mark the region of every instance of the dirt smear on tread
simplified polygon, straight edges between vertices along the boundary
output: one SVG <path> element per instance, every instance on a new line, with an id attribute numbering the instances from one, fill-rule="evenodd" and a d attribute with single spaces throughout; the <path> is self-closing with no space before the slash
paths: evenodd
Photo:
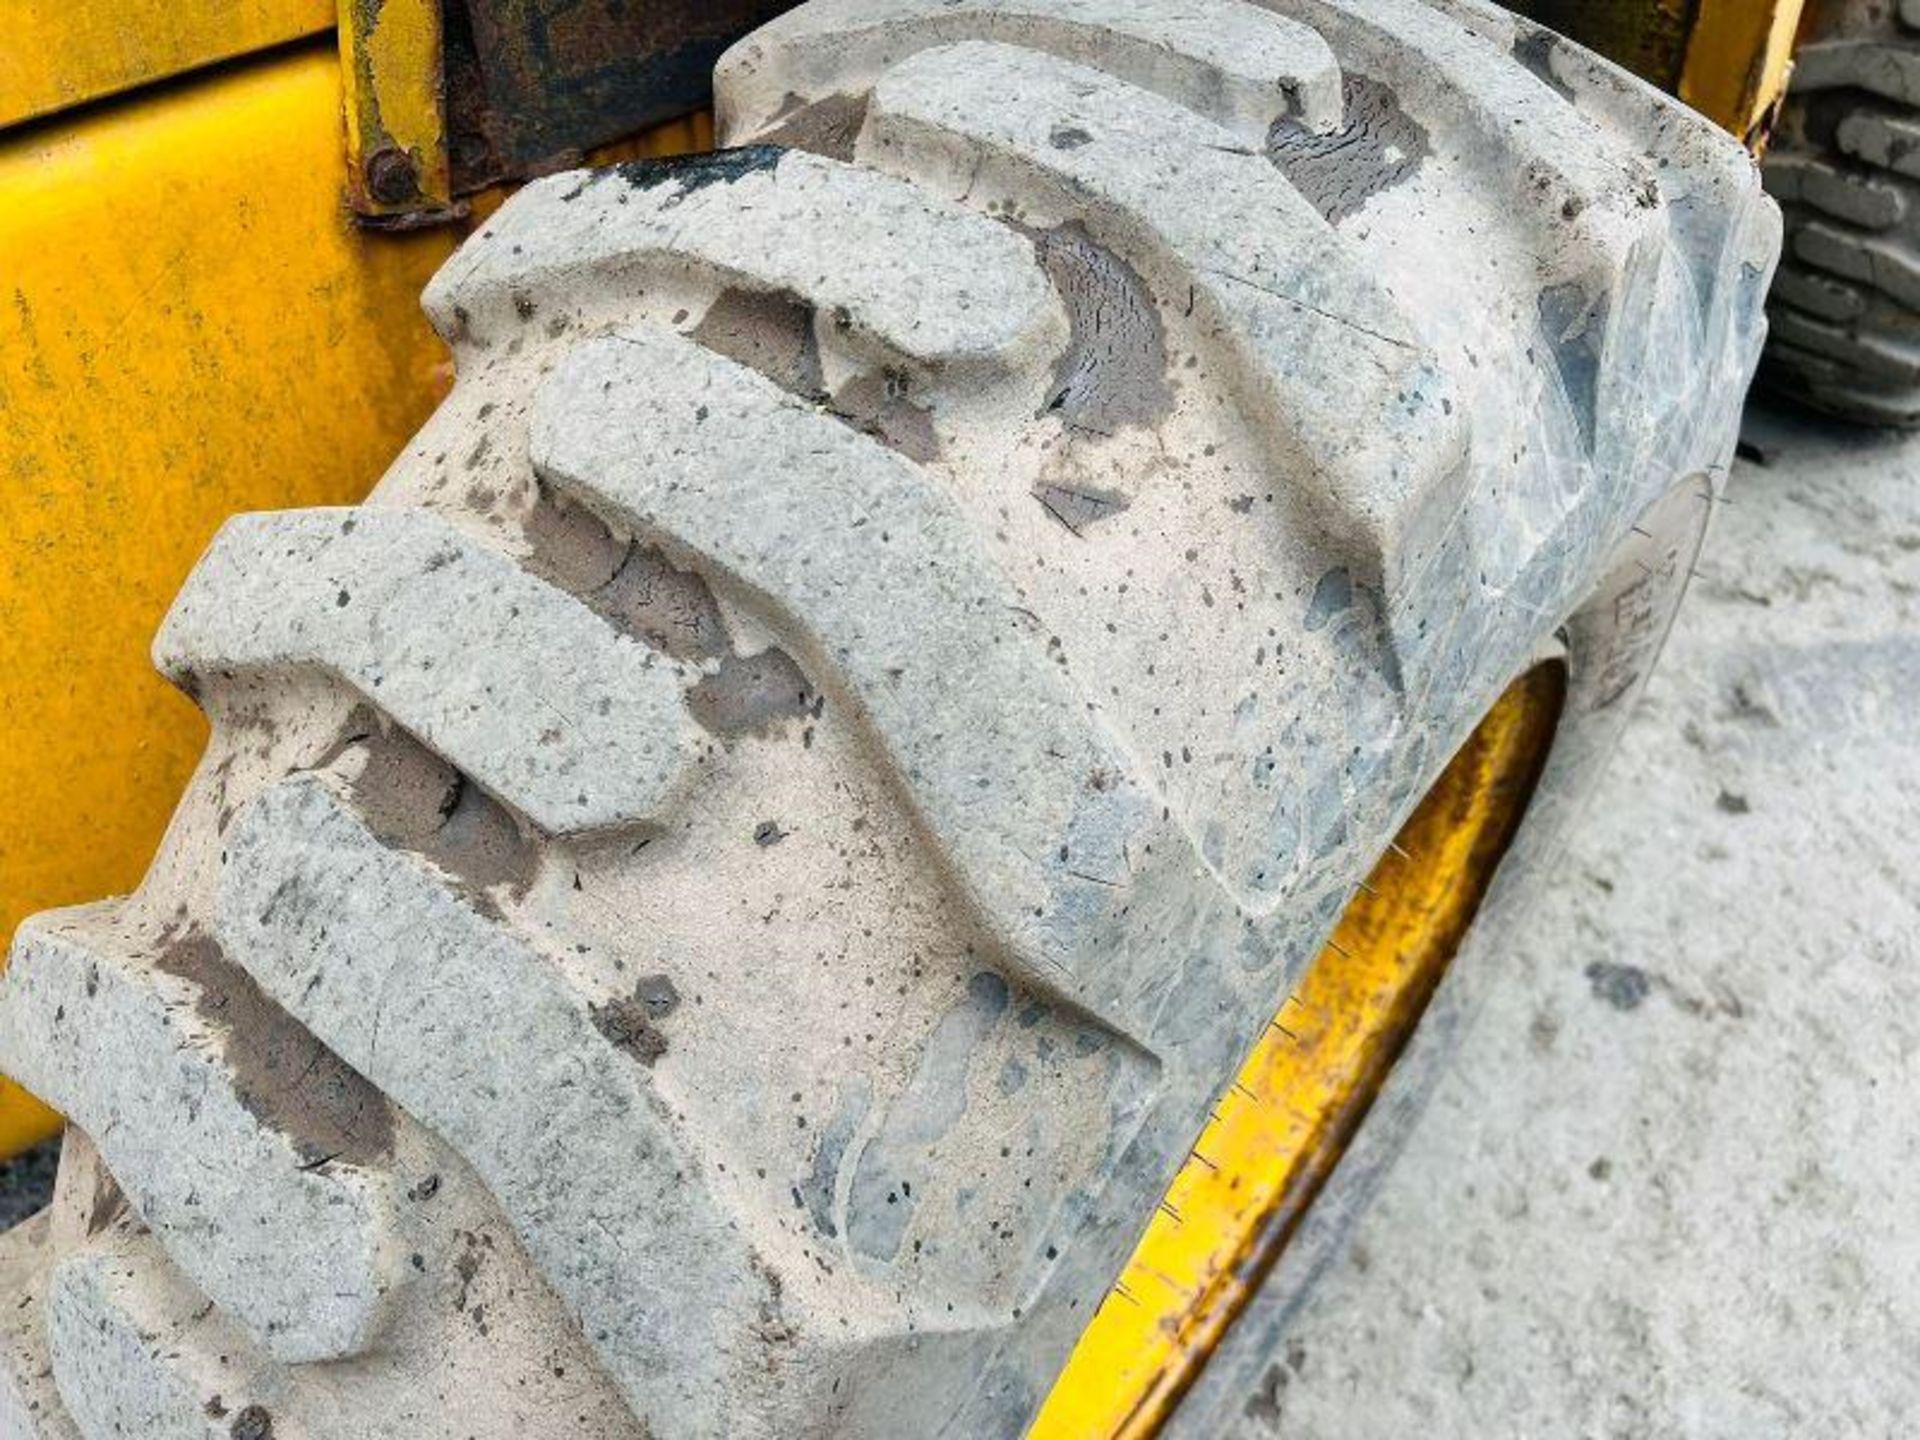
<path id="1" fill-rule="evenodd" d="M 93 1161 L 91 1193 L 87 1204 L 85 1229 L 88 1239 L 99 1235 L 129 1210 L 130 1204 L 117 1181 L 97 1157 Z"/>
<path id="2" fill-rule="evenodd" d="M 1070 341 L 1059 359 L 1042 414 L 1053 413 L 1074 429 L 1105 436 L 1130 426 L 1154 426 L 1172 409 L 1164 334 L 1157 305 L 1141 277 L 1116 255 L 1093 241 L 1077 221 L 1049 231 L 1028 231 L 1043 268 L 1068 311 Z"/>
<path id="3" fill-rule="evenodd" d="M 1071 486 L 1042 482 L 1032 492 L 1046 510 L 1068 530 L 1078 537 L 1089 526 L 1127 509 L 1131 501 L 1117 493 L 1085 486 Z"/>
<path id="4" fill-rule="evenodd" d="M 1562 42 L 1558 36 L 1544 27 L 1530 27 L 1515 35 L 1511 50 L 1513 57 L 1534 75 L 1553 89 L 1564 99 L 1572 102 L 1576 98 L 1573 89 L 1554 72 L 1552 59 Z"/>
<path id="5" fill-rule="evenodd" d="M 1595 445 L 1600 382 L 1609 315 L 1609 300 L 1604 293 L 1591 295 L 1577 282 L 1566 282 L 1544 288 L 1537 301 L 1541 333 L 1552 355 L 1562 388 L 1587 450 Z"/>
<path id="6" fill-rule="evenodd" d="M 910 400 L 907 377 L 888 370 L 879 374 L 867 374 L 846 382 L 830 399 L 830 412 L 848 424 L 908 458 L 923 464 L 939 460 L 941 448 L 930 410 Z"/>
<path id="7" fill-rule="evenodd" d="M 870 1258 L 889 1263 L 897 1254 L 917 1206 L 914 1191 L 929 1192 L 926 1158 L 930 1148 L 956 1126 L 969 1103 L 969 1073 L 976 1055 L 1010 1008 L 1011 992 L 1002 976 L 984 969 L 970 976 L 965 992 L 941 1018 L 923 1046 L 915 1072 L 902 1093 L 889 1106 L 879 1128 L 859 1153 L 848 1197 L 847 1234 L 852 1249 Z"/>
<path id="8" fill-rule="evenodd" d="M 1350 75 L 1345 82 L 1345 125 L 1327 135 L 1313 132 L 1292 117 L 1282 118 L 1270 130 L 1267 147 L 1268 159 L 1332 225 L 1360 210 L 1372 197 L 1413 177 L 1431 151 L 1426 131 L 1404 112 L 1393 89 L 1362 75 Z"/>
<path id="9" fill-rule="evenodd" d="M 813 306 L 796 297 L 778 292 L 754 292 L 732 288 L 722 291 L 687 337 L 712 351 L 755 371 L 792 395 L 818 402 L 824 394 Z"/>
<path id="10" fill-rule="evenodd" d="M 638 980 L 631 997 L 618 997 L 603 1004 L 590 1007 L 590 1015 L 596 1028 L 604 1037 L 645 1066 L 651 1066 L 668 1051 L 667 1039 L 658 1024 L 669 1016 L 679 1007 L 679 995 L 671 980 L 662 973 Z"/>
<path id="11" fill-rule="evenodd" d="M 525 535 L 531 552 L 525 563 L 529 572 L 575 596 L 619 630 L 673 658 L 688 663 L 718 661 L 717 668 L 689 688 L 686 702 L 693 719 L 709 732 L 723 736 L 778 733 L 782 721 L 820 714 L 820 702 L 802 671 L 786 651 L 772 647 L 748 656 L 739 655 L 713 590 L 697 572 L 675 568 L 660 550 L 615 535 L 596 514 L 582 506 L 545 495 L 525 520 Z M 419 836 L 401 842 L 421 849 Z"/>
<path id="12" fill-rule="evenodd" d="M 455 768 L 398 730 L 382 727 L 371 716 L 358 712 L 350 719 L 348 733 L 322 763 L 327 766 L 352 754 L 361 758 L 360 768 L 346 783 L 355 812 L 383 844 L 422 856 L 451 878 L 468 901 L 493 919 L 501 916 L 490 892 L 502 888 L 515 899 L 525 896 L 537 874 L 540 856 L 510 813 Z"/>
<path id="13" fill-rule="evenodd" d="M 910 399 L 910 378 L 894 368 L 858 375 L 827 394 L 819 349 L 818 315 L 814 307 L 799 297 L 783 292 L 755 292 L 732 288 L 722 291 L 699 322 L 686 335 L 707 349 L 749 368 L 799 400 L 821 409 L 859 432 L 921 464 L 939 459 L 940 447 L 930 410 Z"/>
<path id="14" fill-rule="evenodd" d="M 858 137 L 865 123 L 868 110 L 868 97 L 864 94 L 856 95 L 838 94 L 807 104 L 799 95 L 789 95 L 774 119 L 780 123 L 766 133 L 766 143 L 806 150 L 825 157 L 849 162 L 853 160 Z"/>
<path id="15" fill-rule="evenodd" d="M 715 673 L 705 677 L 688 691 L 688 707 L 696 722 L 710 732 L 726 736 L 771 732 L 782 720 L 804 717 L 815 709 L 815 699 L 799 666 L 782 649 L 770 648 L 749 657 L 728 655 Z"/>
<path id="16" fill-rule="evenodd" d="M 244 970 L 226 958 L 217 941 L 201 932 L 190 931 L 169 939 L 154 963 L 161 972 L 191 982 L 199 991 L 194 1010 L 220 1037 L 222 1055 L 233 1072 L 236 1093 L 243 1106 L 265 1125 L 287 1136 L 309 1167 L 336 1159 L 364 1167 L 375 1166 L 392 1154 L 395 1118 L 385 1097 L 273 1001 Z"/>
<path id="17" fill-rule="evenodd" d="M 543 496 L 526 517 L 524 532 L 531 552 L 524 563 L 531 574 L 575 596 L 614 627 L 677 660 L 696 661 L 725 656 L 730 648 L 726 626 L 710 588 L 697 573 L 675 568 L 659 550 L 615 535 L 595 514 L 581 506 Z"/>

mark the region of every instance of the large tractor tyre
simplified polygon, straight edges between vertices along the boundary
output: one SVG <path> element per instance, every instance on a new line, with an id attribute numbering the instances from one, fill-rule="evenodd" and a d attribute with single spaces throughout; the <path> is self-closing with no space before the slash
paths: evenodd
<path id="1" fill-rule="evenodd" d="M 1920 4 L 1903 0 L 1815 0 L 1765 170 L 1767 187 L 1783 207 L 1786 245 L 1769 306 L 1772 332 L 1762 373 L 1767 386 L 1842 419 L 1907 427 L 1920 424 Z"/>
<path id="2" fill-rule="evenodd" d="M 0 1064 L 73 1119 L 53 1209 L 6 1237 L 0 1424 L 33 1437 L 1003 1436 L 1216 1433 L 1407 1121 L 1545 852 L 1601 765 L 1660 645 L 1726 472 L 1778 241 L 1777 215 L 1736 144 L 1632 79 L 1488 6 L 1401 1 L 837 0 L 795 10 L 731 52 L 717 78 L 728 151 L 533 183 L 445 266 L 425 303 L 458 358 L 457 386 L 364 507 L 240 517 L 214 540 L 156 640 L 157 661 L 211 716 L 214 739 L 139 892 L 28 922 L 0 988 Z"/>

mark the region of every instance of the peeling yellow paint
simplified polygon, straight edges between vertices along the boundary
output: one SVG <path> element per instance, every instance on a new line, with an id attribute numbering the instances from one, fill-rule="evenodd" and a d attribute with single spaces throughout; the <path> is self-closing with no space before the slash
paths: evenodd
<path id="1" fill-rule="evenodd" d="M 381 119 L 394 143 L 411 154 L 431 158 L 444 151 L 441 86 L 441 36 L 438 5 L 427 0 L 389 0 L 380 9 L 375 27 L 367 39 L 368 57 L 380 103 Z"/>

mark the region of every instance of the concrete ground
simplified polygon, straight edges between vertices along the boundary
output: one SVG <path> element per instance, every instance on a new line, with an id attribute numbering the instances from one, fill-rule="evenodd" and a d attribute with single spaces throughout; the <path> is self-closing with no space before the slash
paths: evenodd
<path id="1" fill-rule="evenodd" d="M 1758 410 L 1749 424 L 1769 463 L 1742 463 L 1668 652 L 1611 777 L 1403 1162 L 1247 1408 L 1239 1440 L 1442 1440 L 1446 1437 L 1889 1437 L 1913 1432 L 1920 1396 L 1920 862 L 1920 442 L 1828 432 Z M 51 1179 L 45 1155 L 0 1169 L 0 1205 L 33 1208 Z"/>
<path id="2" fill-rule="evenodd" d="M 1667 653 L 1606 785 L 1406 1155 L 1246 1409 L 1238 1440 L 1440 1440 L 1444 1437 L 1896 1437 L 1920 1431 L 1920 752 L 1920 442 L 1824 430 L 1757 408 L 1747 427 L 1767 463 L 1741 463 Z"/>

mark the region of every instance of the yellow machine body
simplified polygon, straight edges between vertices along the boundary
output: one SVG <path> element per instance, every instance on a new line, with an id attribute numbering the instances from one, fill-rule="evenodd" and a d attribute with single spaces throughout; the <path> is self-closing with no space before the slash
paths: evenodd
<path id="1" fill-rule="evenodd" d="M 7 44 L 0 48 L 0 128 L 54 113 L 213 63 L 328 31 L 334 25 L 334 0 L 219 0 L 215 3 L 182 3 L 178 0 L 17 0 L 7 8 Z"/>
<path id="2" fill-rule="evenodd" d="M 218 5 L 32 0 L 0 60 L 0 602 L 0 948 L 27 913 L 130 889 L 140 878 L 206 738 L 200 713 L 153 672 L 149 644 L 167 605 L 220 523 L 237 511 L 358 501 L 433 407 L 449 379 L 446 353 L 419 310 L 418 293 L 463 234 L 459 225 L 397 232 L 362 228 L 345 203 L 349 102 L 330 2 L 250 0 Z M 60 1117 L 0 1078 L 0 1159 L 57 1132 Z M 609 152 L 609 159 L 685 150 L 710 142 L 701 116 L 655 129 Z M 471 211 L 484 214 L 501 196 L 474 196 Z"/>
<path id="3" fill-rule="evenodd" d="M 435 401 L 444 355 L 417 308 L 417 293 L 455 241 L 447 232 L 371 236 L 356 229 L 341 204 L 341 67 L 324 42 L 0 136 L 0 586 L 0 921 L 2 938 L 30 911 L 125 890 L 138 881 L 205 739 L 200 714 L 152 671 L 147 648 L 165 608 L 217 526 L 234 512 L 281 505 L 335 504 L 358 499 Z M 54 1118 L 0 1102 L 0 1148 L 12 1148 L 56 1127 Z"/>
<path id="4" fill-rule="evenodd" d="M 1701 0 L 1674 89 L 1678 98 L 1715 121 L 1756 150 L 1763 146 L 1768 126 L 1786 90 L 1794 42 L 1802 16 L 1803 0 Z"/>

